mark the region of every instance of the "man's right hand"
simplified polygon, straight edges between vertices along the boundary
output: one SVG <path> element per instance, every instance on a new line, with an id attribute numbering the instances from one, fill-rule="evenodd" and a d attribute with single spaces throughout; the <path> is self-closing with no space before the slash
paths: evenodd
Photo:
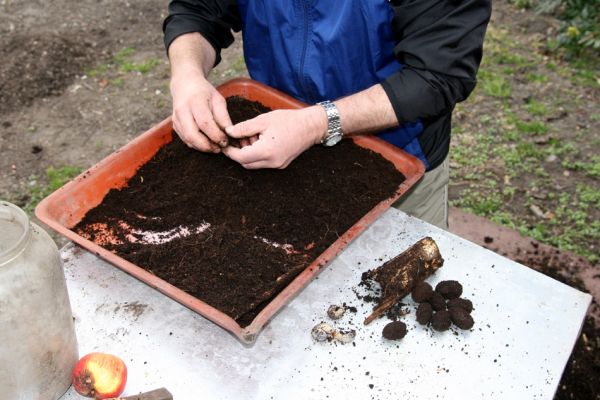
<path id="1" fill-rule="evenodd" d="M 201 151 L 219 153 L 221 148 L 228 145 L 228 138 L 224 131 L 225 128 L 232 125 L 227 109 L 225 99 L 206 78 L 214 65 L 216 54 L 214 49 L 205 38 L 198 33 L 189 33 L 177 37 L 171 44 L 168 50 L 171 67 L 171 80 L 170 87 L 173 100 L 173 125 L 176 132 L 187 145 Z"/>
<path id="2" fill-rule="evenodd" d="M 219 153 L 221 148 L 228 145 L 228 138 L 224 131 L 225 128 L 232 125 L 227 109 L 226 102 L 223 96 L 215 89 L 213 85 L 209 82 L 198 72 L 173 77 L 171 81 L 171 92 L 173 99 L 173 125 L 176 132 L 187 145 L 203 152 Z"/>

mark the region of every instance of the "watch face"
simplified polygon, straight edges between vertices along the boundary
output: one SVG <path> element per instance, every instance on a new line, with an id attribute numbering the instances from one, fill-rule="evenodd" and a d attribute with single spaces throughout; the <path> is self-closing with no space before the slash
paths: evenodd
<path id="1" fill-rule="evenodd" d="M 328 147 L 334 146 L 334 145 L 338 143 L 342 140 L 342 135 L 340 134 L 336 134 L 338 135 L 332 135 L 331 137 L 327 138 L 323 144 Z"/>

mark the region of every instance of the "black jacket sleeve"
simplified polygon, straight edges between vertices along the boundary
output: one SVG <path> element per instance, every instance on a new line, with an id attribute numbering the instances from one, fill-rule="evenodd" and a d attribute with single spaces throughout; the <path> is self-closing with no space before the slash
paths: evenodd
<path id="1" fill-rule="evenodd" d="M 451 112 L 456 103 L 466 99 L 476 85 L 476 74 L 481 60 L 483 43 L 486 27 L 491 15 L 491 0 L 402 0 L 392 1 L 394 10 L 393 28 L 396 38 L 395 55 L 406 67 L 381 83 L 389 98 L 399 121 L 404 122 L 440 116 Z"/>
<path id="2" fill-rule="evenodd" d="M 232 31 L 241 31 L 241 21 L 236 0 L 171 0 L 168 8 L 169 14 L 163 23 L 164 41 L 167 50 L 174 39 L 183 34 L 193 32 L 198 32 L 203 35 L 216 51 L 216 63 L 220 62 L 220 50 L 227 47 L 234 41 Z"/>

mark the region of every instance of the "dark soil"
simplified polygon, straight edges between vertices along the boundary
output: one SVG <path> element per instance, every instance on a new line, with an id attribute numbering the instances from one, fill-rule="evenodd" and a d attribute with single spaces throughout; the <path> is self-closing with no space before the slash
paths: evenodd
<path id="1" fill-rule="evenodd" d="M 11 61 L 0 63 L 0 114 L 30 105 L 35 98 L 60 95 L 64 90 L 85 67 L 92 64 L 95 60 L 95 50 L 90 42 L 77 37 L 66 37 L 56 34 L 42 34 L 38 35 L 15 35 L 5 44 L 0 43 L 1 52 L 3 59 Z"/>
<path id="2" fill-rule="evenodd" d="M 391 308 L 386 312 L 385 317 L 392 321 L 397 321 L 402 317 L 408 314 L 409 312 L 408 308 L 405 308 L 406 304 L 400 302 L 391 307 Z"/>
<path id="3" fill-rule="evenodd" d="M 131 178 L 127 186 L 119 190 L 111 190 L 99 206 L 88 213 L 75 230 L 165 280 L 233 317 L 243 326 L 249 324 L 262 307 L 299 273 L 365 214 L 381 201 L 393 195 L 404 178 L 390 162 L 369 150 L 360 148 L 347 139 L 332 149 L 317 146 L 304 153 L 285 170 L 265 170 L 249 171 L 222 155 L 206 154 L 190 149 L 174 135 L 173 141 L 165 146 Z M 140 232 L 162 232 L 162 238 L 167 239 L 171 230 L 181 231 L 184 226 L 190 233 L 161 244 L 149 242 Z M 106 223 L 118 243 L 107 243 L 97 229 Z M 247 102 L 247 110 L 238 118 L 247 119 L 256 116 L 261 109 Z M 208 228 L 199 233 L 197 228 L 208 224 Z M 238 98 L 236 108 L 242 106 Z"/>

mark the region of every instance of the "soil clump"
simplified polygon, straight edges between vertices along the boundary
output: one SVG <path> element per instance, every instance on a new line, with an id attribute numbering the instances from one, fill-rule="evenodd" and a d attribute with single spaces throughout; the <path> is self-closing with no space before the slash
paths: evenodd
<path id="1" fill-rule="evenodd" d="M 416 285 L 411 294 L 412 300 L 418 303 L 422 303 L 428 301 L 432 297 L 434 292 L 432 287 L 429 283 L 425 282 L 421 282 Z"/>
<path id="2" fill-rule="evenodd" d="M 465 330 L 471 329 L 474 325 L 474 321 L 472 317 L 467 310 L 459 307 L 453 307 L 449 308 L 450 316 L 453 323 L 459 328 Z"/>
<path id="3" fill-rule="evenodd" d="M 454 280 L 443 281 L 439 282 L 436 286 L 435 291 L 439 293 L 446 299 L 453 299 L 457 298 L 461 295 L 463 290 L 462 285 L 458 282 Z"/>
<path id="4" fill-rule="evenodd" d="M 385 339 L 392 340 L 398 340 L 404 338 L 407 332 L 406 324 L 400 321 L 389 322 L 382 330 L 382 335 Z"/>
<path id="5" fill-rule="evenodd" d="M 450 309 L 454 307 L 462 308 L 463 309 L 469 313 L 471 313 L 473 309 L 473 305 L 471 301 L 467 299 L 461 298 L 455 298 L 457 299 L 452 299 L 447 302 L 447 308 Z"/>
<path id="6" fill-rule="evenodd" d="M 433 310 L 432 305 L 426 302 L 419 304 L 419 305 L 416 312 L 416 318 L 419 323 L 423 325 L 427 325 L 431 320 L 433 314 Z"/>
<path id="7" fill-rule="evenodd" d="M 446 309 L 446 302 L 444 298 L 440 293 L 436 291 L 433 294 L 429 300 L 429 302 L 434 310 L 437 311 L 441 311 Z"/>
<path id="8" fill-rule="evenodd" d="M 446 310 L 442 310 L 435 313 L 431 319 L 431 325 L 433 329 L 440 332 L 445 331 L 449 329 L 451 324 L 451 317 L 450 312 Z"/>

